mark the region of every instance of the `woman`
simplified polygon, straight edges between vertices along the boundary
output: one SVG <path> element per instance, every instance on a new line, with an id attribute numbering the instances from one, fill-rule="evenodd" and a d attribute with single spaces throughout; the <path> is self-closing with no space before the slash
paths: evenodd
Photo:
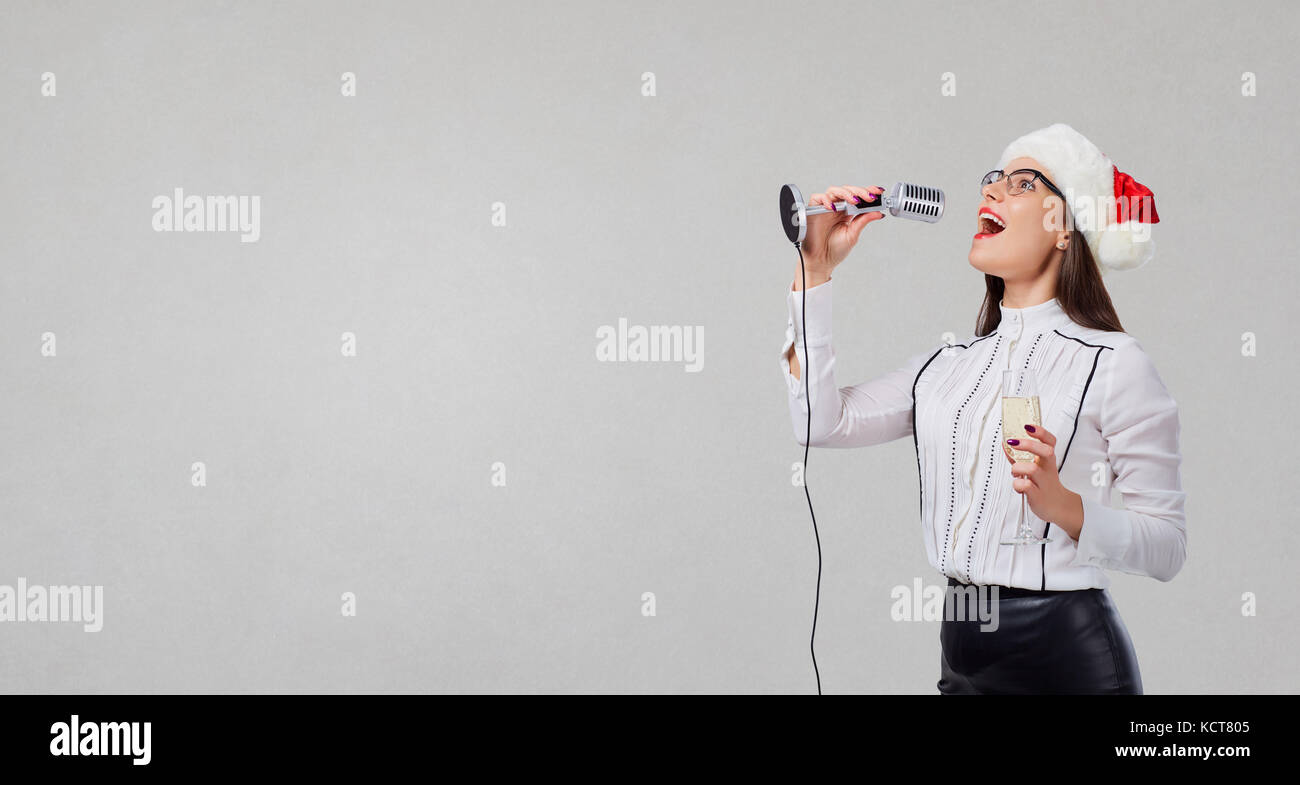
<path id="1" fill-rule="evenodd" d="M 996 604 L 997 629 L 984 632 L 972 606 L 946 615 L 941 628 L 941 693 L 1142 693 L 1141 676 L 1130 637 L 1109 593 L 1105 568 L 1170 581 L 1185 562 L 1186 543 L 1177 406 L 1139 343 L 1123 331 L 1101 277 L 1102 271 L 1138 268 L 1153 256 L 1154 195 L 1070 126 L 1058 123 L 1015 139 L 983 182 L 968 262 L 984 274 L 987 290 L 972 337 L 959 344 L 934 344 L 888 374 L 862 384 L 836 388 L 831 333 L 831 273 L 881 213 L 810 215 L 802 262 L 788 297 L 789 317 L 781 361 L 788 387 L 791 416 L 799 444 L 855 448 L 912 436 L 917 453 L 922 531 L 930 563 L 948 577 L 950 599 L 959 586 L 981 585 Z M 1039 388 L 1043 426 L 1020 440 L 1001 434 L 1001 370 L 1032 369 Z M 869 200 L 884 189 L 842 185 L 808 199 L 834 210 L 834 202 Z M 1023 493 L 1035 533 L 1051 539 L 1043 546 L 1000 545 L 1016 533 Z M 1125 509 L 1109 507 L 1112 486 L 1122 492 Z M 1012 447 L 1034 454 L 1034 461 L 1013 460 Z"/>

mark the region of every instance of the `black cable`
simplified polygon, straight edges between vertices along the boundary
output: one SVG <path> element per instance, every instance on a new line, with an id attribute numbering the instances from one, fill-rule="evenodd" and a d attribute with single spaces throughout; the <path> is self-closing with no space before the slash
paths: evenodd
<path id="1" fill-rule="evenodd" d="M 807 411 L 807 422 L 803 463 L 803 484 L 812 522 L 817 547 L 818 565 L 814 613 L 810 643 L 810 651 L 817 682 L 818 695 L 822 694 L 820 679 L 815 653 L 815 637 L 820 595 L 820 583 L 822 571 L 822 555 L 819 535 L 807 482 L 807 461 L 809 453 L 811 425 L 811 404 L 809 388 L 809 368 L 810 364 L 806 333 L 806 275 L 800 241 L 793 243 L 799 252 L 801 280 L 801 328 L 804 350 L 804 363 L 801 369 L 805 386 L 805 400 Z"/>

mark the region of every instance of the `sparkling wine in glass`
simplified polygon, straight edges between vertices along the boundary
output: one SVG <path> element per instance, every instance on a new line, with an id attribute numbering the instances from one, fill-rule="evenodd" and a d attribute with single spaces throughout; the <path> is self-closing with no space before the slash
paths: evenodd
<path id="1" fill-rule="evenodd" d="M 1002 372 L 1001 402 L 1002 406 L 1002 430 L 1003 438 L 1025 439 L 1029 436 L 1024 427 L 1027 423 L 1041 428 L 1042 424 L 1037 384 L 1033 371 L 1026 369 L 1009 369 Z M 1025 493 L 1021 493 L 1021 506 L 1019 522 L 1016 534 L 1012 539 L 1001 541 L 1001 545 L 1033 545 L 1051 542 L 1050 538 L 1038 536 L 1028 524 Z M 1037 456 L 1030 452 L 1012 447 L 1011 451 L 1014 461 L 1037 461 Z"/>

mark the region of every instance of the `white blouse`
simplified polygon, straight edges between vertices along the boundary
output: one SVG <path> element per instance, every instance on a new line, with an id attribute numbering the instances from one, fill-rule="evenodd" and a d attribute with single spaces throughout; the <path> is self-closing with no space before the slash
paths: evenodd
<path id="1" fill-rule="evenodd" d="M 803 379 L 792 376 L 786 354 L 793 345 L 802 371 L 812 369 L 808 381 L 812 405 L 811 446 L 860 447 L 912 436 L 917 453 L 921 530 L 929 561 L 939 572 L 966 582 L 1055 591 L 1110 586 L 1103 568 L 1169 580 L 1182 568 L 1186 553 L 1184 494 L 1181 487 L 1178 407 L 1137 340 L 1125 333 L 1085 328 L 1071 321 L 1055 299 L 1022 309 L 1001 306 L 1002 320 L 995 332 L 952 345 L 938 343 L 910 357 L 898 369 L 865 383 L 837 388 L 832 334 L 831 281 L 807 289 L 806 330 L 811 362 L 803 353 L 801 292 L 789 291 L 787 331 L 780 362 L 788 388 L 790 414 L 798 443 L 804 445 L 808 414 Z M 1014 536 L 1021 506 L 1001 444 L 1000 370 L 1015 367 L 1035 371 L 1044 426 L 1054 435 L 1061 484 L 1083 497 L 1084 521 L 1078 542 L 1025 506 L 1031 524 L 1040 537 L 1046 529 L 1053 540 L 1045 546 L 1000 546 L 999 541 Z M 1125 509 L 1110 507 L 1111 485 L 1122 493 Z"/>

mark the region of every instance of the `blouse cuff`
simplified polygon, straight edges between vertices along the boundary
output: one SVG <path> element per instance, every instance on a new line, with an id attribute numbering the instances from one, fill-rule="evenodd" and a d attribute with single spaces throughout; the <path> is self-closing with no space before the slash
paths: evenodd
<path id="1" fill-rule="evenodd" d="M 789 315 L 788 327 L 793 331 L 789 334 L 801 344 L 805 320 L 809 347 L 829 345 L 831 341 L 832 309 L 831 280 L 809 288 L 804 291 L 790 291 L 787 298 Z M 805 315 L 803 301 L 806 292 L 807 310 Z"/>
<path id="2" fill-rule="evenodd" d="M 1084 519 L 1077 545 L 1077 553 L 1070 566 L 1116 567 L 1121 564 L 1130 546 L 1132 538 L 1132 529 L 1127 510 L 1117 509 L 1083 496 Z"/>

